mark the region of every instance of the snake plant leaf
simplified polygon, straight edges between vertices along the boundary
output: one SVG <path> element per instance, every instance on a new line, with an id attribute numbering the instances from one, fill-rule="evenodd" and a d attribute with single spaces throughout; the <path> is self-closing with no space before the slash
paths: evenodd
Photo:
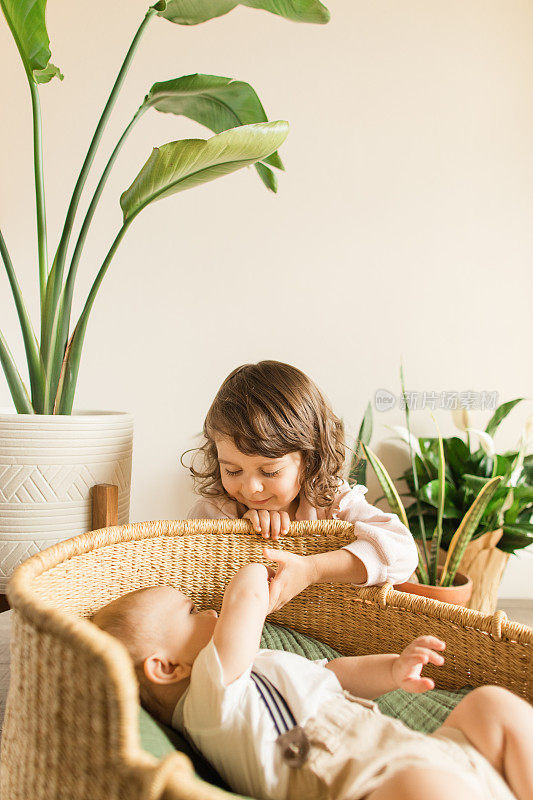
<path id="1" fill-rule="evenodd" d="M 501 476 L 495 476 L 485 484 L 464 516 L 449 546 L 445 563 L 441 574 L 440 585 L 445 586 L 451 586 L 457 570 L 467 545 L 475 532 L 486 508 L 500 484 L 502 480 Z"/>
<path id="2" fill-rule="evenodd" d="M 445 463 L 443 442 L 438 425 L 433 415 L 431 415 L 437 428 L 438 436 L 438 451 L 439 455 L 438 474 L 437 481 L 438 485 L 437 523 L 432 537 L 429 557 L 430 561 L 429 568 L 429 578 L 432 585 L 436 585 L 437 581 L 437 573 L 439 549 L 441 544 L 443 527 L 442 523 L 444 512 L 446 484 L 446 463 Z"/>
<path id="3" fill-rule="evenodd" d="M 293 21 L 322 24 L 327 23 L 331 17 L 327 8 L 317 0 L 242 0 L 238 2 L 234 0 L 167 0 L 164 10 L 158 12 L 160 16 L 174 23 L 184 25 L 195 25 L 226 14 L 239 5 L 265 10 Z"/>
<path id="4" fill-rule="evenodd" d="M 369 444 L 372 436 L 373 426 L 372 406 L 369 402 L 368 404 L 360 426 L 350 467 L 348 479 L 351 485 L 359 483 L 366 484 L 366 461 L 360 457 L 362 444 L 367 445 Z"/>
<path id="5" fill-rule="evenodd" d="M 129 188 L 121 195 L 120 202 L 124 216 L 124 223 L 128 223 L 144 208 L 152 202 L 221 177 L 263 159 L 279 147 L 288 135 L 288 122 L 277 121 L 243 126 L 216 135 L 207 140 L 199 139 L 178 140 L 154 149 L 148 160 Z"/>
<path id="6" fill-rule="evenodd" d="M 361 443 L 365 456 L 373 468 L 379 481 L 390 507 L 392 512 L 396 513 L 405 526 L 409 528 L 408 520 L 405 509 L 393 482 L 384 466 L 376 454 L 363 443 Z"/>
<path id="7" fill-rule="evenodd" d="M 485 430 L 490 436 L 494 436 L 495 432 L 503 420 L 518 403 L 522 402 L 526 398 L 518 398 L 502 404 L 497 408 L 488 423 Z"/>
<path id="8" fill-rule="evenodd" d="M 61 80 L 63 77 L 58 68 L 50 63 L 51 53 L 49 47 L 49 39 L 46 27 L 45 18 L 46 0 L 0 0 L 0 5 L 13 36 L 22 59 L 27 75 L 37 83 L 47 82 L 57 75 Z"/>
<path id="9" fill-rule="evenodd" d="M 0 330 L 0 363 L 3 369 L 11 395 L 13 399 L 17 413 L 22 414 L 31 414 L 35 413 L 31 403 L 29 395 L 15 364 L 14 360 L 6 341 Z"/>
<path id="10" fill-rule="evenodd" d="M 268 121 L 265 111 L 253 87 L 247 83 L 226 77 L 201 74 L 196 73 L 168 81 L 155 83 L 145 98 L 142 108 L 152 107 L 160 112 L 184 116 L 206 127 L 217 134 L 229 129 L 244 125 Z M 256 163 L 255 167 L 266 186 L 274 192 L 277 188 L 277 180 L 270 169 L 261 167 L 261 163 Z M 285 169 L 278 153 L 274 152 L 264 162 L 279 169 Z"/>

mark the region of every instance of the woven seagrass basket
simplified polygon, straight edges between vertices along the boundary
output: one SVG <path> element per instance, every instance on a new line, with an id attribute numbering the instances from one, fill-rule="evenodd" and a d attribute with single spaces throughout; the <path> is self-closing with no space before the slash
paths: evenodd
<path id="1" fill-rule="evenodd" d="M 6 590 L 13 611 L 11 679 L 2 742 L 0 770 L 0 794 L 4 800 L 218 800 L 236 797 L 196 778 L 188 757 L 178 752 L 160 761 L 140 748 L 137 687 L 132 664 L 123 646 L 84 618 L 124 592 L 151 585 L 170 584 L 190 595 L 199 606 L 220 608 L 225 586 L 239 567 L 252 560 L 261 560 L 262 539 L 251 531 L 249 520 L 203 520 L 148 522 L 98 530 L 61 543 L 29 559 L 16 570 Z M 417 635 L 432 633 L 447 641 L 445 666 L 427 669 L 440 688 L 456 689 L 465 685 L 501 684 L 529 700 L 533 699 L 533 630 L 507 621 L 504 612 L 489 615 L 394 591 L 391 586 L 367 589 L 335 584 L 310 587 L 271 618 L 321 640 L 347 655 L 398 651 Z M 352 540 L 353 527 L 344 521 L 296 522 L 278 545 L 301 555 L 335 549 Z"/>

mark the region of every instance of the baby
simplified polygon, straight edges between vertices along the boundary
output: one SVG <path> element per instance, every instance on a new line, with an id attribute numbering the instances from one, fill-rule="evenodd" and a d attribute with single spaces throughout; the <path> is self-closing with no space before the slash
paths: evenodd
<path id="1" fill-rule="evenodd" d="M 214 610 L 199 611 L 189 597 L 168 586 L 153 587 L 126 594 L 99 610 L 91 619 L 98 627 L 121 640 L 131 655 L 139 682 L 141 702 L 155 717 L 187 735 L 235 791 L 252 797 L 279 800 L 331 798 L 337 800 L 450 800 L 531 800 L 533 796 L 533 708 L 503 687 L 487 686 L 473 690 L 458 704 L 441 727 L 430 736 L 410 730 L 400 722 L 381 714 L 372 699 L 398 687 L 414 693 L 433 689 L 434 682 L 420 673 L 425 664 L 442 665 L 445 643 L 432 636 L 420 636 L 400 653 L 340 658 L 328 662 L 312 662 L 296 654 L 259 649 L 262 628 L 273 602 L 269 595 L 270 569 L 254 562 L 240 569 L 226 588 L 219 618 Z"/>

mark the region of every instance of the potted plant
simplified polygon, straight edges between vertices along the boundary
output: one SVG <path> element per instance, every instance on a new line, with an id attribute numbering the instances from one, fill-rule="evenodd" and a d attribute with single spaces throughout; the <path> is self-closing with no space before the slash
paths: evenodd
<path id="1" fill-rule="evenodd" d="M 527 447 L 531 437 L 533 425 L 531 419 L 524 427 L 516 448 L 502 453 L 497 452 L 494 436 L 502 421 L 523 398 L 506 401 L 496 409 L 483 430 L 473 429 L 468 408 L 459 408 L 452 412 L 456 424 L 463 433 L 463 437 L 453 436 L 442 440 L 444 456 L 446 462 L 442 546 L 444 558 L 459 522 L 478 492 L 496 476 L 501 478 L 499 485 L 480 518 L 478 527 L 462 558 L 460 569 L 472 578 L 474 587 L 469 606 L 492 614 L 496 607 L 498 589 L 509 555 L 533 543 L 533 455 L 527 455 Z M 415 501 L 406 510 L 412 532 L 419 542 L 425 531 L 434 529 L 438 514 L 438 455 L 440 446 L 438 438 L 412 437 L 413 460 L 401 477 L 407 482 L 408 490 L 406 497 Z M 405 428 L 396 428 L 395 433 L 407 443 L 409 431 Z"/>
<path id="2" fill-rule="evenodd" d="M 494 509 L 513 508 L 517 515 L 522 511 L 523 492 L 510 499 L 504 480 L 517 480 L 524 463 L 527 431 L 523 435 L 517 452 L 506 461 L 501 461 L 491 465 L 491 472 L 478 482 L 470 482 L 468 495 L 461 512 L 453 518 L 449 517 L 451 496 L 449 482 L 452 475 L 452 466 L 461 475 L 461 467 L 454 461 L 447 463 L 445 443 L 440 434 L 432 440 L 418 439 L 412 435 L 410 427 L 410 412 L 401 369 L 401 380 L 406 420 L 406 428 L 394 428 L 395 433 L 409 446 L 411 469 L 402 475 L 409 482 L 409 471 L 411 476 L 412 494 L 402 495 L 413 498 L 413 504 L 406 510 L 393 482 L 381 461 L 369 448 L 372 431 L 372 408 L 368 405 L 357 438 L 349 476 L 349 480 L 363 480 L 367 460 L 374 469 L 390 507 L 411 531 L 419 545 L 419 564 L 414 579 L 396 588 L 479 609 L 476 593 L 487 582 L 471 575 L 466 567 L 471 567 L 480 548 L 474 537 L 483 534 L 478 530 L 482 520 L 491 519 Z M 489 437 L 518 401 L 512 401 L 497 408 L 487 428 Z M 529 544 L 531 532 L 527 527 L 512 527 L 508 532 L 515 547 L 518 541 Z M 430 470 L 425 463 L 425 455 L 429 452 Z M 511 464 L 513 479 L 505 473 Z M 423 506 L 423 500 L 432 509 L 429 513 Z M 461 587 L 459 591 L 452 591 L 454 584 Z M 483 442 L 487 448 L 490 444 L 486 438 Z M 427 484 L 431 484 L 425 492 L 422 487 Z M 495 608 L 480 608 L 491 612 Z M 502 491 L 506 499 L 501 503 Z"/>
<path id="3" fill-rule="evenodd" d="M 157 200 L 252 165 L 269 191 L 277 191 L 276 169 L 284 169 L 278 150 L 289 132 L 286 121 L 269 122 L 257 94 L 248 83 L 219 76 L 196 74 L 156 83 L 151 87 L 115 145 L 92 196 L 70 258 L 67 252 L 82 193 L 103 134 L 145 29 L 156 19 L 185 26 L 198 24 L 227 13 L 239 3 L 216 0 L 162 0 L 149 7 L 130 45 L 95 130 L 71 198 L 59 242 L 50 260 L 47 239 L 39 86 L 64 76 L 52 62 L 45 20 L 45 0 L 0 0 L 0 5 L 19 52 L 28 81 L 32 103 L 36 214 L 37 218 L 40 310 L 38 336 L 30 320 L 4 236 L 0 230 L 0 252 L 12 292 L 25 348 L 29 380 L 28 389 L 0 330 L 0 359 L 16 411 L 0 415 L 0 497 L 2 502 L 0 532 L 0 592 L 15 566 L 33 552 L 59 540 L 90 529 L 90 488 L 93 483 L 110 482 L 119 484 L 119 523 L 128 521 L 133 419 L 127 414 L 73 411 L 73 403 L 86 328 L 97 293 L 117 248 L 134 220 L 143 209 Z M 91 223 L 109 174 L 131 130 L 149 109 L 187 117 L 215 133 L 210 139 L 182 139 L 154 148 L 136 178 L 120 197 L 123 220 L 97 272 L 81 313 L 73 325 L 71 315 L 77 269 Z M 296 22 L 326 23 L 330 12 L 317 0 L 242 0 L 241 4 L 268 11 Z"/>

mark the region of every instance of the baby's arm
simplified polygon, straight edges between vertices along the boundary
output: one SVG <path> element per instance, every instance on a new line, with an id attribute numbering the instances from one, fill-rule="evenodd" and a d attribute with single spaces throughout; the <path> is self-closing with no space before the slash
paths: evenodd
<path id="1" fill-rule="evenodd" d="M 332 660 L 326 665 L 336 676 L 344 689 L 357 696 L 369 699 L 374 699 L 387 692 L 400 688 L 412 693 L 421 693 L 434 688 L 434 680 L 421 676 L 421 670 L 425 664 L 430 663 L 441 666 L 444 662 L 444 657 L 437 652 L 445 649 L 445 642 L 431 636 L 421 636 L 416 639 L 399 654 L 385 654 L 354 657 L 345 657 Z"/>
<path id="2" fill-rule="evenodd" d="M 213 639 L 222 666 L 224 685 L 228 685 L 238 678 L 250 665 L 259 649 L 261 634 L 268 608 L 269 599 L 268 584 L 269 573 L 266 567 L 256 562 L 242 567 L 230 582 L 225 592 L 219 619 L 215 628 Z"/>

